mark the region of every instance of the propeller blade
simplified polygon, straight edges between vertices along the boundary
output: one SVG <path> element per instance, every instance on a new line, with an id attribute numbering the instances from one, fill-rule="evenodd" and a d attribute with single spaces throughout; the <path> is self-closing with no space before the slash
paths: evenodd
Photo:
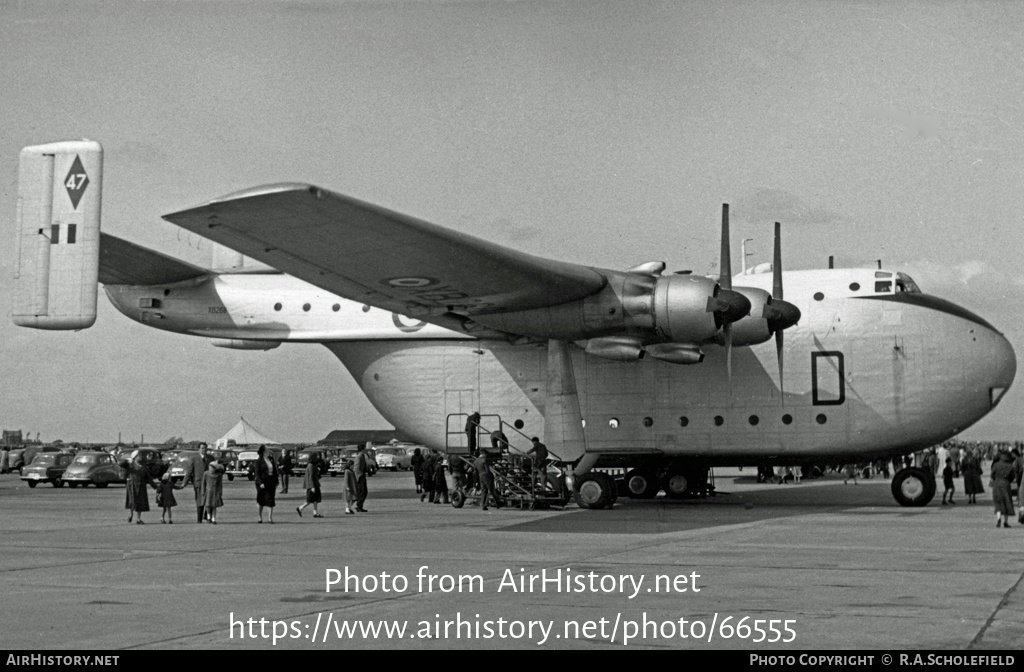
<path id="1" fill-rule="evenodd" d="M 774 236 L 773 273 L 773 281 L 772 298 L 780 300 L 784 299 L 783 294 L 782 267 L 781 252 L 780 223 L 775 221 Z"/>
<path id="2" fill-rule="evenodd" d="M 731 268 L 730 236 L 729 231 L 729 204 L 723 204 L 722 211 L 721 243 L 720 264 L 720 275 L 719 284 L 723 290 L 732 290 L 731 279 L 732 277 Z"/>
<path id="3" fill-rule="evenodd" d="M 784 401 L 785 397 L 784 393 L 783 372 L 784 368 L 783 363 L 783 346 L 784 330 L 778 329 L 775 333 L 776 346 L 778 367 L 779 371 L 780 395 L 782 405 L 784 408 Z"/>

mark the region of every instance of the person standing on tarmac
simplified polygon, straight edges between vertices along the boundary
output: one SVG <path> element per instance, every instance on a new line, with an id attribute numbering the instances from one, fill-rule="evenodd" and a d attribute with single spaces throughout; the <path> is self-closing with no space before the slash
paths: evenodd
<path id="1" fill-rule="evenodd" d="M 363 506 L 368 493 L 367 484 L 367 478 L 369 471 L 365 450 L 365 444 L 359 444 L 356 456 L 353 470 L 356 478 L 358 488 L 356 504 L 356 512 L 368 512 Z"/>
<path id="2" fill-rule="evenodd" d="M 203 494 L 203 482 L 207 467 L 210 461 L 206 454 L 206 443 L 199 444 L 199 454 L 191 459 L 185 473 L 184 479 L 179 488 L 183 488 L 192 482 L 194 488 L 195 500 L 197 512 L 197 523 L 202 523 L 204 518 L 205 504 L 205 500 Z"/>
<path id="3" fill-rule="evenodd" d="M 421 502 L 426 500 L 433 504 L 434 498 L 434 487 L 433 470 L 435 458 L 434 451 L 428 448 L 420 467 L 422 474 L 422 483 Z"/>
<path id="4" fill-rule="evenodd" d="M 415 485 L 417 494 L 421 494 L 423 490 L 423 472 L 422 470 L 424 458 L 421 452 L 420 448 L 415 448 L 412 456 L 410 460 L 410 467 L 413 472 Z"/>
<path id="5" fill-rule="evenodd" d="M 434 471 L 432 477 L 434 481 L 434 504 L 449 503 L 449 490 L 445 470 L 444 461 L 441 456 L 437 454 L 433 463 L 434 467 Z"/>
<path id="6" fill-rule="evenodd" d="M 285 494 L 288 492 L 289 478 L 293 465 L 291 451 L 285 450 L 282 454 L 282 458 L 279 467 L 279 474 L 281 487 L 280 494 Z"/>
<path id="7" fill-rule="evenodd" d="M 465 425 L 465 431 L 467 435 L 469 453 L 474 457 L 478 457 L 478 447 L 477 440 L 479 424 L 481 417 L 479 412 L 475 412 L 469 416 Z"/>
<path id="8" fill-rule="evenodd" d="M 480 485 L 481 497 L 480 502 L 482 511 L 488 511 L 488 501 L 489 497 L 493 499 L 496 508 L 501 508 L 502 504 L 499 499 L 496 491 L 492 473 L 491 473 L 488 460 L 486 454 L 481 454 L 474 462 L 480 481 Z"/>

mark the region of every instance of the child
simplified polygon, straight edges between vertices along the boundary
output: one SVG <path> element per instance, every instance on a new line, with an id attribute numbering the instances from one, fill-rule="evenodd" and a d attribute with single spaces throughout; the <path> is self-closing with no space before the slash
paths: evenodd
<path id="1" fill-rule="evenodd" d="M 955 504 L 953 497 L 955 490 L 953 479 L 953 469 L 951 465 L 952 459 L 950 458 L 945 459 L 946 465 L 943 471 L 943 480 L 945 489 L 943 495 L 942 505 L 947 504 L 946 496 L 949 495 L 949 504 Z"/>
<path id="2" fill-rule="evenodd" d="M 345 475 L 346 514 L 354 514 L 353 505 L 358 500 L 358 483 L 353 468 L 353 460 L 346 460 L 344 477 Z"/>
<path id="3" fill-rule="evenodd" d="M 165 472 L 161 478 L 157 491 L 157 504 L 163 507 L 161 522 L 173 524 L 171 508 L 177 505 L 173 492 L 175 488 L 174 484 L 169 472 Z"/>

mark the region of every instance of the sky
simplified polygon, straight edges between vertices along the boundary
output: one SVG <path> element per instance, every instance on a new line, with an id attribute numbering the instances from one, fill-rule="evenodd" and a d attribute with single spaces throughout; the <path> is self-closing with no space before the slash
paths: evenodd
<path id="1" fill-rule="evenodd" d="M 104 144 L 103 229 L 115 235 L 198 264 L 211 264 L 211 244 L 159 218 L 242 188 L 282 181 L 309 182 L 537 255 L 613 269 L 661 259 L 672 269 L 717 272 L 720 203 L 731 203 L 734 257 L 747 237 L 751 264 L 771 259 L 771 222 L 782 221 L 786 269 L 823 268 L 832 254 L 838 266 L 884 266 L 909 273 L 926 290 L 983 315 L 1024 354 L 1024 274 L 1020 272 L 1024 175 L 1024 4 L 1009 2 L 910 3 L 728 2 L 420 2 L 266 3 L 0 3 L 0 236 L 13 241 L 18 151 L 25 145 L 86 137 Z M 344 368 L 323 346 L 288 344 L 266 353 L 216 349 L 203 339 L 152 330 L 121 316 L 100 293 L 98 323 L 82 332 L 41 332 L 12 325 L 14 245 L 0 246 L 0 426 L 67 441 L 216 439 L 243 417 L 278 441 L 316 441 L 335 428 L 386 428 Z M 1024 385 L 1018 383 L 994 412 L 964 433 L 970 439 L 1024 439 Z"/>

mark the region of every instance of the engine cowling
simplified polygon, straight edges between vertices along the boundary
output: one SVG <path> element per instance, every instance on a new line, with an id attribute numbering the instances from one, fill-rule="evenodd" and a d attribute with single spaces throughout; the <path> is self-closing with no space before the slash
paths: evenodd
<path id="1" fill-rule="evenodd" d="M 734 346 L 746 346 L 760 344 L 771 339 L 773 332 L 765 316 L 765 309 L 772 301 L 771 296 L 767 291 L 757 288 L 733 286 L 733 291 L 740 293 L 750 301 L 751 307 L 750 314 L 732 324 L 732 340 Z"/>
<path id="2" fill-rule="evenodd" d="M 654 327 L 659 336 L 673 343 L 702 343 L 716 336 L 723 324 L 734 322 L 750 312 L 750 301 L 740 293 L 721 289 L 717 282 L 707 277 L 685 274 L 658 278 L 654 292 Z"/>

